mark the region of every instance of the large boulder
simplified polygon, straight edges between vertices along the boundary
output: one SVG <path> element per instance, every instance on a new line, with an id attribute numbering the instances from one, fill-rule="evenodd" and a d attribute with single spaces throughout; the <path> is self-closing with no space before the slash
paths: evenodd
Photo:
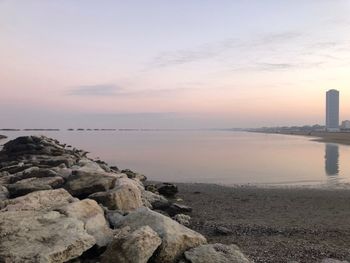
<path id="1" fill-rule="evenodd" d="M 62 177 L 58 176 L 53 176 L 55 177 L 32 178 L 24 179 L 17 182 L 13 184 L 8 185 L 7 187 L 9 191 L 11 199 L 12 198 L 20 196 L 36 191 L 43 190 L 47 190 L 54 189 L 60 187 L 64 184 L 64 180 Z"/>
<path id="2" fill-rule="evenodd" d="M 73 202 L 77 201 L 78 199 L 72 197 L 66 190 L 62 189 L 57 189 L 53 190 L 48 190 L 33 192 L 26 195 L 12 199 L 5 200 L 0 203 L 0 208 L 4 208 L 0 212 L 7 211 L 20 211 L 29 210 L 44 211 L 53 210 L 66 205 Z"/>
<path id="3" fill-rule="evenodd" d="M 159 237 L 157 233 L 148 226 L 144 226 L 126 235 L 117 236 L 109 246 L 105 252 L 102 256 L 101 263 L 116 263 L 114 262 L 123 263 L 147 263 L 153 254 L 162 242 L 161 238 Z"/>
<path id="4" fill-rule="evenodd" d="M 202 245 L 185 252 L 185 257 L 189 262 L 194 263 L 220 262 L 221 263 L 249 263 L 253 261 L 248 260 L 245 256 L 236 245 L 225 245 L 216 243 L 218 244 L 212 244 Z"/>
<path id="5" fill-rule="evenodd" d="M 0 245 L 0 262 L 52 263 L 57 262 L 65 262 L 77 257 L 90 248 L 95 244 L 95 238 L 86 232 L 83 222 L 74 218 L 69 218 L 55 211 L 45 213 L 37 211 L 7 211 L 0 213 L 0 236 L 1 240 Z"/>
<path id="6" fill-rule="evenodd" d="M 118 226 L 121 227 L 129 226 L 132 230 L 136 230 L 141 227 L 146 225 L 152 228 L 162 239 L 162 243 L 159 248 L 155 257 L 155 262 L 161 263 L 166 263 L 175 262 L 186 250 L 206 243 L 205 237 L 198 233 L 182 225 L 168 217 L 160 214 L 147 208 L 141 208 L 132 212 L 131 212 L 121 220 Z"/>
<path id="7" fill-rule="evenodd" d="M 150 208 L 164 210 L 170 206 L 170 203 L 165 197 L 158 194 L 156 194 L 150 191 L 144 190 L 146 191 L 142 191 L 142 199 L 145 206 Z"/>
<path id="8" fill-rule="evenodd" d="M 45 168 L 34 167 L 36 166 L 32 167 L 31 167 L 21 172 L 11 175 L 11 183 L 14 183 L 21 180 L 31 178 L 35 178 L 52 177 L 59 176 L 59 174 L 51 169 Z"/>
<path id="9" fill-rule="evenodd" d="M 103 191 L 107 191 L 115 185 L 116 177 L 111 175 L 104 172 L 89 172 L 77 170 L 72 172 L 72 175 L 68 179 L 64 187 L 70 192 L 73 196 L 81 198 L 85 198 L 91 194 Z"/>
<path id="10" fill-rule="evenodd" d="M 78 219 L 84 222 L 85 228 L 88 234 L 94 237 L 98 246 L 101 247 L 105 246 L 110 243 L 113 237 L 113 233 L 108 224 L 104 216 L 104 212 L 102 208 L 93 200 L 89 199 L 84 199 L 84 200 L 72 203 L 69 204 L 57 210 L 61 213 L 65 214 L 66 216 Z"/>
<path id="11" fill-rule="evenodd" d="M 88 197 L 95 200 L 99 203 L 111 210 L 120 210 L 124 212 L 132 211 L 143 206 L 143 204 L 141 196 L 141 192 L 136 183 L 129 179 L 125 178 L 122 178 L 117 180 L 115 188 L 106 192 L 99 192 L 91 195 Z"/>

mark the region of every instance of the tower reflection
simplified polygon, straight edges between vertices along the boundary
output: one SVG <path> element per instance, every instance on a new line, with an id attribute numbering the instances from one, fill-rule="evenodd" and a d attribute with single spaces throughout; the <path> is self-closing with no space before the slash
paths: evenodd
<path id="1" fill-rule="evenodd" d="M 325 149 L 325 170 L 327 174 L 327 175 L 331 176 L 338 175 L 339 173 L 339 146 L 336 144 L 331 144 L 327 143 Z"/>

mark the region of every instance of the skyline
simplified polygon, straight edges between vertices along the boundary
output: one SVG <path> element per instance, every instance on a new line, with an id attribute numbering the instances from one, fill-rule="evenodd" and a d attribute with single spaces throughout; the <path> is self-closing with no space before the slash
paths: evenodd
<path id="1" fill-rule="evenodd" d="M 0 126 L 18 128 L 89 126 L 105 128 L 113 127 L 148 128 L 210 128 L 251 127 L 324 123 L 324 92 L 330 89 L 338 89 L 342 95 L 340 103 L 342 120 L 350 118 L 350 36 L 350 1 L 302 1 L 298 2 L 260 1 L 222 1 L 219 6 L 216 1 L 143 1 L 107 1 L 103 4 L 93 1 L 13 1 L 1 0 L 0 5 L 0 49 L 2 56 L 0 63 L 0 112 Z"/>

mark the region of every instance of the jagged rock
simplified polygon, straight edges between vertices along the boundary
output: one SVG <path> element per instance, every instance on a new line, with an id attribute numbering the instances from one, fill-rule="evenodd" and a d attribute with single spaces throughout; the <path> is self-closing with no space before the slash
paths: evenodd
<path id="1" fill-rule="evenodd" d="M 171 216 L 176 216 L 174 215 L 184 213 L 188 213 L 192 212 L 192 208 L 188 206 L 176 203 L 173 203 L 168 207 L 164 210 Z"/>
<path id="2" fill-rule="evenodd" d="M 8 172 L 4 171 L 5 172 L 0 172 L 0 185 L 7 184 L 11 183 L 10 182 L 10 174 Z"/>
<path id="3" fill-rule="evenodd" d="M 45 168 L 41 168 L 33 166 L 21 172 L 11 175 L 10 183 L 14 183 L 21 180 L 31 178 L 35 178 L 52 177 L 59 176 L 58 173 L 50 169 Z"/>
<path id="4" fill-rule="evenodd" d="M 24 179 L 17 182 L 13 184 L 8 185 L 7 187 L 9 191 L 10 195 L 11 199 L 12 198 L 24 195 L 35 191 L 44 190 L 48 190 L 60 187 L 64 184 L 64 180 L 63 178 L 59 176 L 54 176 L 56 177 L 33 178 Z"/>
<path id="5" fill-rule="evenodd" d="M 162 183 L 157 185 L 157 189 L 160 194 L 165 196 L 166 197 L 173 197 L 178 193 L 178 189 L 176 185 L 171 183 Z"/>
<path id="6" fill-rule="evenodd" d="M 197 247 L 185 252 L 185 257 L 189 262 L 194 263 L 220 262 L 221 263 L 248 263 L 252 262 L 245 257 L 245 256 L 236 245 L 211 244 L 201 245 Z"/>
<path id="7" fill-rule="evenodd" d="M 159 194 L 158 190 L 156 186 L 157 185 L 151 184 L 145 186 L 145 190 L 149 191 L 156 194 Z"/>
<path id="8" fill-rule="evenodd" d="M 67 182 L 64 187 L 74 196 L 81 198 L 84 198 L 94 193 L 108 190 L 114 186 L 116 179 L 116 177 L 110 175 L 104 172 L 88 172 L 79 170 L 77 171 L 73 171 L 71 176 L 68 178 Z"/>
<path id="9" fill-rule="evenodd" d="M 101 263 L 112 263 L 116 262 L 121 263 L 147 263 L 155 251 L 159 246 L 162 242 L 161 239 L 155 231 L 148 226 L 144 226 L 140 228 L 127 235 L 121 236 L 116 237 L 113 241 L 108 247 L 102 257 Z"/>
<path id="10" fill-rule="evenodd" d="M 206 239 L 200 234 L 190 229 L 189 229 L 170 218 L 153 211 L 147 208 L 141 208 L 137 210 L 129 213 L 117 226 L 122 227 L 129 226 L 133 230 L 134 230 L 147 225 L 153 229 L 162 239 L 162 243 L 158 250 L 157 254 L 155 257 L 155 262 L 170 263 L 178 259 L 184 251 L 202 244 L 206 244 Z"/>
<path id="11" fill-rule="evenodd" d="M 120 183 L 121 179 L 118 179 L 117 183 L 115 188 L 106 192 L 100 192 L 90 195 L 89 198 L 96 200 L 96 201 L 109 209 L 114 210 L 120 210 L 124 212 L 131 211 L 143 206 L 141 196 L 141 192 L 137 186 L 128 178 L 129 182 L 125 180 L 121 180 L 124 181 Z M 126 178 L 121 178 L 124 179 Z"/>
<path id="12" fill-rule="evenodd" d="M 74 218 L 69 218 L 55 211 L 45 213 L 37 211 L 8 211 L 0 213 L 0 235 L 1 239 L 0 246 L 0 262 L 11 262 L 44 263 L 65 262 L 79 256 L 85 251 L 90 248 L 95 244 L 95 238 L 88 234 L 84 228 L 84 223 Z"/>
<path id="13" fill-rule="evenodd" d="M 191 217 L 187 215 L 183 214 L 178 214 L 174 216 L 173 219 L 179 223 L 185 226 L 189 226 L 190 224 Z"/>
<path id="14" fill-rule="evenodd" d="M 113 232 L 109 227 L 107 222 L 104 216 L 104 212 L 102 208 L 93 200 L 89 199 L 84 199 L 84 200 L 68 204 L 64 207 L 60 208 L 58 211 L 66 216 L 75 218 L 80 220 L 84 222 L 87 233 L 94 237 L 97 245 L 101 247 L 105 246 L 110 243 L 113 237 Z"/>
<path id="15" fill-rule="evenodd" d="M 118 224 L 124 217 L 124 213 L 122 211 L 118 210 L 109 210 L 105 211 L 105 213 L 106 217 L 109 222 L 111 226 L 115 228 Z"/>
<path id="16" fill-rule="evenodd" d="M 14 199 L 10 199 L 0 202 L 0 207 L 4 209 L 0 212 L 7 211 L 22 211 L 27 210 L 46 211 L 56 209 L 63 206 L 73 202 L 77 201 L 78 199 L 72 197 L 66 190 L 62 189 L 58 189 L 54 190 L 48 190 L 33 192 L 28 194 L 24 196 L 18 197 Z"/>
<path id="17" fill-rule="evenodd" d="M 125 169 L 120 172 L 126 174 L 128 178 L 133 179 L 137 179 L 142 182 L 147 180 L 147 177 L 145 175 L 134 172 L 132 170 L 128 169 Z"/>
<path id="18" fill-rule="evenodd" d="M 1 201 L 5 200 L 9 198 L 9 193 L 6 187 L 1 185 L 0 186 L 0 201 Z"/>
<path id="19" fill-rule="evenodd" d="M 158 194 L 145 190 L 146 191 L 142 191 L 142 199 L 146 207 L 152 208 L 155 209 L 160 209 L 160 210 L 168 208 L 170 206 L 170 202 L 164 197 Z M 149 204 L 150 206 L 146 205 Z"/>
<path id="20" fill-rule="evenodd" d="M 7 172 L 11 174 L 17 173 L 29 168 L 33 166 L 32 164 L 25 164 L 22 162 L 19 163 L 14 165 L 8 166 L 6 166 L 0 169 L 0 172 Z"/>
<path id="21" fill-rule="evenodd" d="M 58 166 L 63 164 L 67 167 L 72 167 L 76 162 L 76 158 L 74 158 L 70 155 L 63 155 L 59 156 L 49 156 L 49 158 L 43 158 L 39 159 L 39 164 L 41 165 L 45 165 L 49 167 L 51 167 Z"/>

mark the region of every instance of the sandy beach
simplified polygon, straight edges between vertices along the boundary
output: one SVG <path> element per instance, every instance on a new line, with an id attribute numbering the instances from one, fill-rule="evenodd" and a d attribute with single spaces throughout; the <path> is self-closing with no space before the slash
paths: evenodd
<path id="1" fill-rule="evenodd" d="M 210 242 L 231 243 L 236 243 L 246 255 L 256 262 L 319 262 L 325 258 L 333 258 L 341 260 L 350 260 L 350 254 L 350 190 L 337 190 L 290 188 L 273 189 L 250 187 L 238 187 L 234 188 L 207 184 L 177 184 L 179 188 L 179 197 L 183 199 L 185 204 L 193 207 L 191 228 L 205 235 Z M 225 227 L 231 232 L 226 235 L 217 231 L 217 227 Z"/>

